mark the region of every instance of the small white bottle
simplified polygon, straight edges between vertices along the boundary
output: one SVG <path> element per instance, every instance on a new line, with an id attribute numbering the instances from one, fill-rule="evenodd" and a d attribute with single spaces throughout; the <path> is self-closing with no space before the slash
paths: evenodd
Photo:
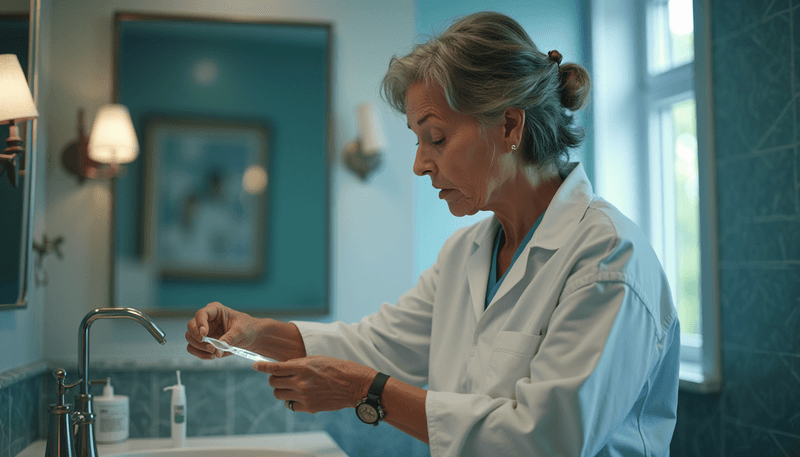
<path id="1" fill-rule="evenodd" d="M 186 447 L 186 402 L 185 387 L 181 384 L 180 375 L 180 370 L 176 371 L 178 384 L 171 386 L 165 387 L 163 391 L 171 390 L 172 394 L 170 410 L 170 417 L 172 444 L 174 448 L 181 448 Z"/>
<path id="2" fill-rule="evenodd" d="M 129 400 L 128 396 L 122 395 L 114 395 L 114 389 L 110 382 L 110 378 L 107 378 L 102 395 L 93 399 L 93 410 L 96 415 L 95 434 L 97 443 L 119 443 L 128 439 L 129 435 Z"/>

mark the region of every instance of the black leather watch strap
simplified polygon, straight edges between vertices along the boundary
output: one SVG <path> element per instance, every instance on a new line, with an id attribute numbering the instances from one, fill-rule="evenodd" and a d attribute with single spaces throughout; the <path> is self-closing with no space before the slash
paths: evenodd
<path id="1" fill-rule="evenodd" d="M 373 381 L 368 391 L 367 398 L 372 401 L 377 400 L 379 401 L 386 383 L 390 376 L 380 372 L 378 372 Z"/>

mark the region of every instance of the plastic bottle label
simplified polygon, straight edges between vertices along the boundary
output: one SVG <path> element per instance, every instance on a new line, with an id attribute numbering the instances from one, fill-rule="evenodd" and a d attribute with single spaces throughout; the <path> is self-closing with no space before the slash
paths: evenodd
<path id="1" fill-rule="evenodd" d="M 125 421 L 128 415 L 128 405 L 124 403 L 118 403 L 116 404 L 111 404 L 103 405 L 98 408 L 98 412 L 99 432 L 117 432 L 125 430 Z"/>
<path id="2" fill-rule="evenodd" d="M 111 402 L 98 399 L 94 405 L 96 413 L 95 427 L 96 438 L 97 442 L 103 444 L 120 442 L 126 440 L 129 435 L 129 404 L 126 397 L 124 400 L 118 397 Z"/>
<path id="3" fill-rule="evenodd" d="M 183 423 L 185 420 L 185 406 L 183 405 L 175 405 L 174 408 L 174 423 L 179 424 Z"/>

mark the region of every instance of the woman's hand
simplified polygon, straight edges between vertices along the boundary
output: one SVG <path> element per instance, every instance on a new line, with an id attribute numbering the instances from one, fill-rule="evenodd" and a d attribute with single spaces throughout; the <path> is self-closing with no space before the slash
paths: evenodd
<path id="1" fill-rule="evenodd" d="M 375 370 L 350 361 L 321 356 L 312 356 L 281 362 L 255 362 L 253 368 L 260 372 L 270 374 L 269 383 L 274 389 L 274 395 L 278 400 L 294 400 L 293 410 L 314 413 L 321 411 L 332 411 L 355 406 L 360 399 L 365 397 L 371 383 L 377 373 Z"/>
<path id="2" fill-rule="evenodd" d="M 187 325 L 188 329 L 185 336 L 188 342 L 187 351 L 191 354 L 203 359 L 212 359 L 226 356 L 231 354 L 216 349 L 209 343 L 202 342 L 202 338 L 206 336 L 218 339 L 231 345 L 257 352 L 256 343 L 259 332 L 259 320 L 245 313 L 236 311 L 217 302 L 213 302 L 196 312 L 195 316 Z"/>

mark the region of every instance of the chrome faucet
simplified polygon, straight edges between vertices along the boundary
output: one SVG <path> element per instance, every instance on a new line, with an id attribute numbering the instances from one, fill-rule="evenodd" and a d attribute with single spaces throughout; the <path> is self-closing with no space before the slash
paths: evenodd
<path id="1" fill-rule="evenodd" d="M 81 322 L 79 332 L 79 370 L 83 380 L 79 394 L 75 396 L 75 411 L 73 415 L 75 422 L 75 437 L 74 444 L 76 457 L 98 457 L 94 432 L 94 423 L 95 415 L 93 414 L 92 397 L 89 393 L 89 328 L 94 321 L 100 319 L 131 319 L 135 320 L 145 327 L 160 344 L 165 344 L 166 340 L 164 332 L 146 315 L 140 311 L 132 308 L 99 308 L 88 313 Z"/>

